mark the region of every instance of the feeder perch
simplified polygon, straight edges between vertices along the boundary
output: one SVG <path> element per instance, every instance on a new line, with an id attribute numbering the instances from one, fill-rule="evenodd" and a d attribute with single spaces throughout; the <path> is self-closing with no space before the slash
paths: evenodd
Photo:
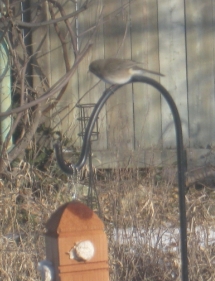
<path id="1" fill-rule="evenodd" d="M 54 281 L 101 281 L 109 281 L 108 255 L 107 238 L 104 232 L 104 227 L 103 223 L 94 212 L 81 202 L 73 201 L 63 205 L 52 214 L 46 225 L 47 231 L 45 235 L 46 247 L 46 260 L 50 261 L 54 269 Z"/>

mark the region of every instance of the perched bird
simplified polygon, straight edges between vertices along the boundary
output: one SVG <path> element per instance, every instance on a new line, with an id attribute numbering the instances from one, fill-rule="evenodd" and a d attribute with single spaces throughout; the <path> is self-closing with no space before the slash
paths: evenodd
<path id="1" fill-rule="evenodd" d="M 163 74 L 156 72 L 144 69 L 138 66 L 140 63 L 135 62 L 130 60 L 113 58 L 108 58 L 110 59 L 99 59 L 92 62 L 89 66 L 89 71 L 107 83 L 114 84 L 123 84 L 129 82 L 135 74 L 136 75 L 144 76 L 148 73 L 155 74 L 155 75 L 164 76 Z"/>

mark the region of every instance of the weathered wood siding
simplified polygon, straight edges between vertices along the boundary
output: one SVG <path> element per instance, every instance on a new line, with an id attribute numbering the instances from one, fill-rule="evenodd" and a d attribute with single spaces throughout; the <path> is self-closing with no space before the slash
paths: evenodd
<path id="1" fill-rule="evenodd" d="M 105 83 L 101 81 L 94 87 L 99 80 L 88 71 L 88 66 L 94 59 L 113 57 L 132 59 L 143 63 L 143 67 L 151 70 L 160 71 L 166 77 L 151 76 L 162 84 L 172 95 L 176 103 L 182 120 L 183 128 L 184 142 L 188 155 L 188 164 L 193 165 L 215 162 L 213 151 L 215 140 L 215 105 L 214 80 L 215 66 L 214 57 L 215 37 L 214 33 L 215 19 L 215 0 L 188 0 L 184 1 L 178 0 L 134 0 L 129 2 L 124 0 L 94 0 L 93 4 L 78 17 L 78 40 L 79 48 L 83 48 L 89 37 L 89 33 L 82 33 L 96 24 L 101 11 L 103 20 L 100 24 L 91 49 L 79 65 L 77 72 L 71 80 L 66 93 L 56 109 L 56 115 L 52 122 L 52 126 L 58 125 L 68 138 L 72 138 L 76 145 L 80 145 L 77 135 L 79 129 L 78 114 L 78 109 L 72 110 L 74 106 L 83 95 L 82 103 L 96 103 L 105 88 Z M 157 91 L 149 86 L 141 84 L 124 86 L 110 98 L 99 116 L 99 141 L 93 142 L 94 164 L 103 167 L 114 167 L 121 162 L 125 165 L 136 164 L 141 166 L 148 165 L 159 165 L 163 163 L 175 163 L 175 131 L 172 116 L 167 104 Z M 50 86 L 66 72 L 61 62 L 62 58 L 61 46 L 51 26 L 45 49 L 51 49 L 47 56 L 47 68 Z M 76 8 L 72 1 L 64 1 L 67 12 Z M 72 62 L 73 57 L 70 41 L 68 43 Z M 41 35 L 45 30 L 41 28 Z M 67 117 L 63 119 L 67 112 Z"/>

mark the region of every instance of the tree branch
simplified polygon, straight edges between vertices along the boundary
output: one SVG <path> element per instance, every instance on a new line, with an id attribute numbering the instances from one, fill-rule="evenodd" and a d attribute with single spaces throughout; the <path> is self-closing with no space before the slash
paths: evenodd
<path id="1" fill-rule="evenodd" d="M 15 146 L 14 147 L 10 152 L 8 156 L 9 163 L 15 159 L 19 156 L 20 152 L 24 150 L 32 139 L 38 127 L 40 119 L 42 113 L 41 112 L 39 104 L 38 106 L 34 113 L 35 116 L 31 123 L 31 124 L 28 129 L 21 141 Z"/>
<path id="2" fill-rule="evenodd" d="M 11 21 L 12 25 L 15 25 L 20 27 L 24 27 L 33 28 L 38 27 L 45 26 L 60 22 L 60 21 L 64 21 L 70 18 L 78 16 L 80 13 L 84 11 L 88 8 L 87 1 L 86 1 L 79 10 L 78 10 L 60 18 L 53 20 L 46 21 L 42 22 L 34 23 L 25 22 L 18 20 L 7 19 L 9 20 L 7 21 Z"/>
<path id="3" fill-rule="evenodd" d="M 78 65 L 83 58 L 84 56 L 84 54 L 86 54 L 92 45 L 92 43 L 91 43 L 87 46 L 85 47 L 81 54 L 82 55 L 79 55 L 72 68 L 62 77 L 45 93 L 38 98 L 38 99 L 28 103 L 22 106 L 6 112 L 0 113 L 0 117 L 3 117 L 11 115 L 17 113 L 21 112 L 36 105 L 37 105 L 45 100 L 46 100 L 54 95 L 54 94 L 62 89 L 62 87 L 66 85 L 76 70 L 78 66 Z"/>

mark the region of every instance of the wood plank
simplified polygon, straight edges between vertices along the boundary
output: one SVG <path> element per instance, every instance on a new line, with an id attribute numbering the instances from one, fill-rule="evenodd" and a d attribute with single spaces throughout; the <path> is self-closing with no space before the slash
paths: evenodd
<path id="1" fill-rule="evenodd" d="M 134 146 L 133 113 L 132 85 L 126 85 L 117 91 L 106 103 L 107 113 L 107 122 L 108 150 L 117 151 L 120 155 L 125 149 L 131 150 Z M 129 29 L 129 11 L 128 2 L 126 1 L 104 0 L 104 13 L 106 21 L 104 25 L 105 58 L 116 57 L 130 59 L 131 57 L 131 45 Z"/>
<path id="2" fill-rule="evenodd" d="M 72 144 L 80 145 L 79 139 L 77 135 L 78 133 L 78 124 L 76 119 L 77 113 L 74 109 L 76 103 L 78 99 L 78 84 L 77 71 L 71 78 L 64 94 L 60 101 L 57 105 L 52 112 L 53 116 L 51 121 L 52 125 L 55 129 L 61 131 L 65 137 L 69 139 Z M 50 57 L 51 79 L 51 86 L 62 77 L 66 72 L 65 64 L 62 49 L 62 45 L 57 34 L 55 30 L 54 25 L 50 25 Z M 58 22 L 58 26 L 62 36 L 67 43 L 68 57 L 69 57 L 70 67 L 72 67 L 74 60 L 74 55 L 70 36 L 67 28 L 64 21 Z M 76 10 L 76 6 L 74 2 L 70 1 L 63 0 L 60 2 L 66 14 L 71 13 Z M 57 9 L 54 9 L 56 19 L 62 16 Z M 70 18 L 71 25 L 74 30 L 75 28 L 74 22 Z"/>
<path id="3" fill-rule="evenodd" d="M 137 168 L 148 167 L 159 167 L 171 165 L 176 163 L 176 154 L 175 150 L 164 150 L 152 149 L 154 150 L 146 149 L 147 150 L 142 149 L 138 149 L 132 152 L 124 149 L 124 153 L 119 154 L 113 151 L 97 151 L 93 153 L 93 164 L 96 168 L 100 168 L 104 169 L 109 168 L 113 169 L 114 168 Z M 165 162 L 163 161 L 165 157 Z"/>
<path id="4" fill-rule="evenodd" d="M 187 156 L 188 170 L 189 170 L 194 167 L 204 167 L 210 164 L 213 165 L 215 165 L 215 152 L 210 150 L 211 149 L 201 149 L 189 148 L 187 151 Z"/>
<path id="5" fill-rule="evenodd" d="M 93 151 L 93 163 L 94 167 L 103 169 L 112 168 L 122 168 L 131 167 L 135 168 L 154 167 L 168 167 L 172 166 L 177 167 L 177 155 L 175 149 L 139 149 L 133 152 L 125 150 L 124 153 L 119 156 L 118 154 L 111 151 Z M 188 148 L 186 151 L 187 154 L 188 170 L 198 167 L 205 167 L 210 164 L 211 165 L 215 165 L 215 153 L 208 149 L 198 149 Z"/>
<path id="6" fill-rule="evenodd" d="M 50 86 L 51 73 L 50 64 L 50 45 L 49 26 L 41 26 L 43 27 L 34 28 L 32 34 L 32 50 L 34 55 L 33 58 L 33 87 L 41 94 L 48 90 Z M 42 22 L 46 21 L 50 19 L 48 9 L 48 4 L 49 3 L 45 2 L 41 4 L 41 13 L 38 13 L 37 9 L 33 10 L 31 17 L 34 21 L 36 18 L 36 22 Z M 35 5 L 37 1 L 32 0 L 32 5 Z M 49 125 L 49 119 L 48 117 L 45 124 Z"/>
<path id="7" fill-rule="evenodd" d="M 206 148 L 215 144 L 215 117 L 214 82 L 214 13 L 213 15 L 214 7 L 213 1 L 188 0 L 186 1 L 187 41 L 187 49 L 188 85 L 189 93 L 188 93 L 190 129 L 190 143 L 191 147 L 200 148 Z"/>
<path id="8" fill-rule="evenodd" d="M 159 43 L 158 38 L 157 15 L 157 0 L 149 0 L 145 1 L 139 0 L 131 3 L 131 15 L 132 57 L 135 61 L 143 62 L 143 67 L 150 70 L 159 71 Z M 161 141 L 161 98 L 159 93 L 153 88 L 144 84 L 135 83 L 133 86 L 134 94 L 134 115 L 135 137 L 135 148 L 151 148 L 155 146 L 158 148 L 161 144 L 160 139 Z M 151 75 L 151 77 L 157 81 L 159 81 L 159 76 Z"/>
<path id="9" fill-rule="evenodd" d="M 187 96 L 186 67 L 185 31 L 184 2 L 179 0 L 165 0 L 158 2 L 158 24 L 159 28 L 160 68 L 161 73 L 165 74 L 167 76 L 161 78 L 161 83 L 171 94 L 178 108 L 182 121 L 182 126 L 184 138 L 184 142 L 187 147 L 188 143 L 188 132 L 189 128 L 188 121 Z M 162 122 L 163 144 L 164 148 L 171 148 L 175 147 L 175 132 L 173 120 L 169 107 L 165 100 L 162 97 Z"/>
<path id="10" fill-rule="evenodd" d="M 80 37 L 79 40 L 80 44 L 80 48 L 83 49 L 90 39 L 93 43 L 93 46 L 85 57 L 80 64 L 78 68 L 79 78 L 79 97 L 83 97 L 80 103 L 83 104 L 95 104 L 98 100 L 105 89 L 105 85 L 101 80 L 100 83 L 98 78 L 88 71 L 89 64 L 94 60 L 104 57 L 104 48 L 103 27 L 100 22 L 95 38 L 91 38 L 92 32 Z M 85 12 L 80 15 L 78 19 L 79 33 L 80 34 L 93 27 L 97 24 L 102 10 L 101 1 L 96 0 L 89 7 Z M 99 129 L 99 139 L 92 142 L 92 149 L 107 149 L 107 142 L 106 119 L 106 107 L 104 106 L 99 115 L 98 123 Z M 92 112 L 92 107 L 88 112 Z M 92 140 L 96 139 L 93 136 L 91 139 Z"/>
<path id="11" fill-rule="evenodd" d="M 97 168 L 105 169 L 110 168 L 110 169 L 119 168 L 134 167 L 132 168 L 139 167 L 148 167 L 156 165 L 157 166 L 161 165 L 161 156 L 160 151 L 154 150 L 155 151 L 149 150 L 143 150 L 139 149 L 137 153 L 137 150 L 136 150 L 132 152 L 124 149 L 124 153 L 120 153 L 120 154 L 115 151 L 110 150 L 108 151 L 97 151 L 93 152 L 93 165 Z"/>

